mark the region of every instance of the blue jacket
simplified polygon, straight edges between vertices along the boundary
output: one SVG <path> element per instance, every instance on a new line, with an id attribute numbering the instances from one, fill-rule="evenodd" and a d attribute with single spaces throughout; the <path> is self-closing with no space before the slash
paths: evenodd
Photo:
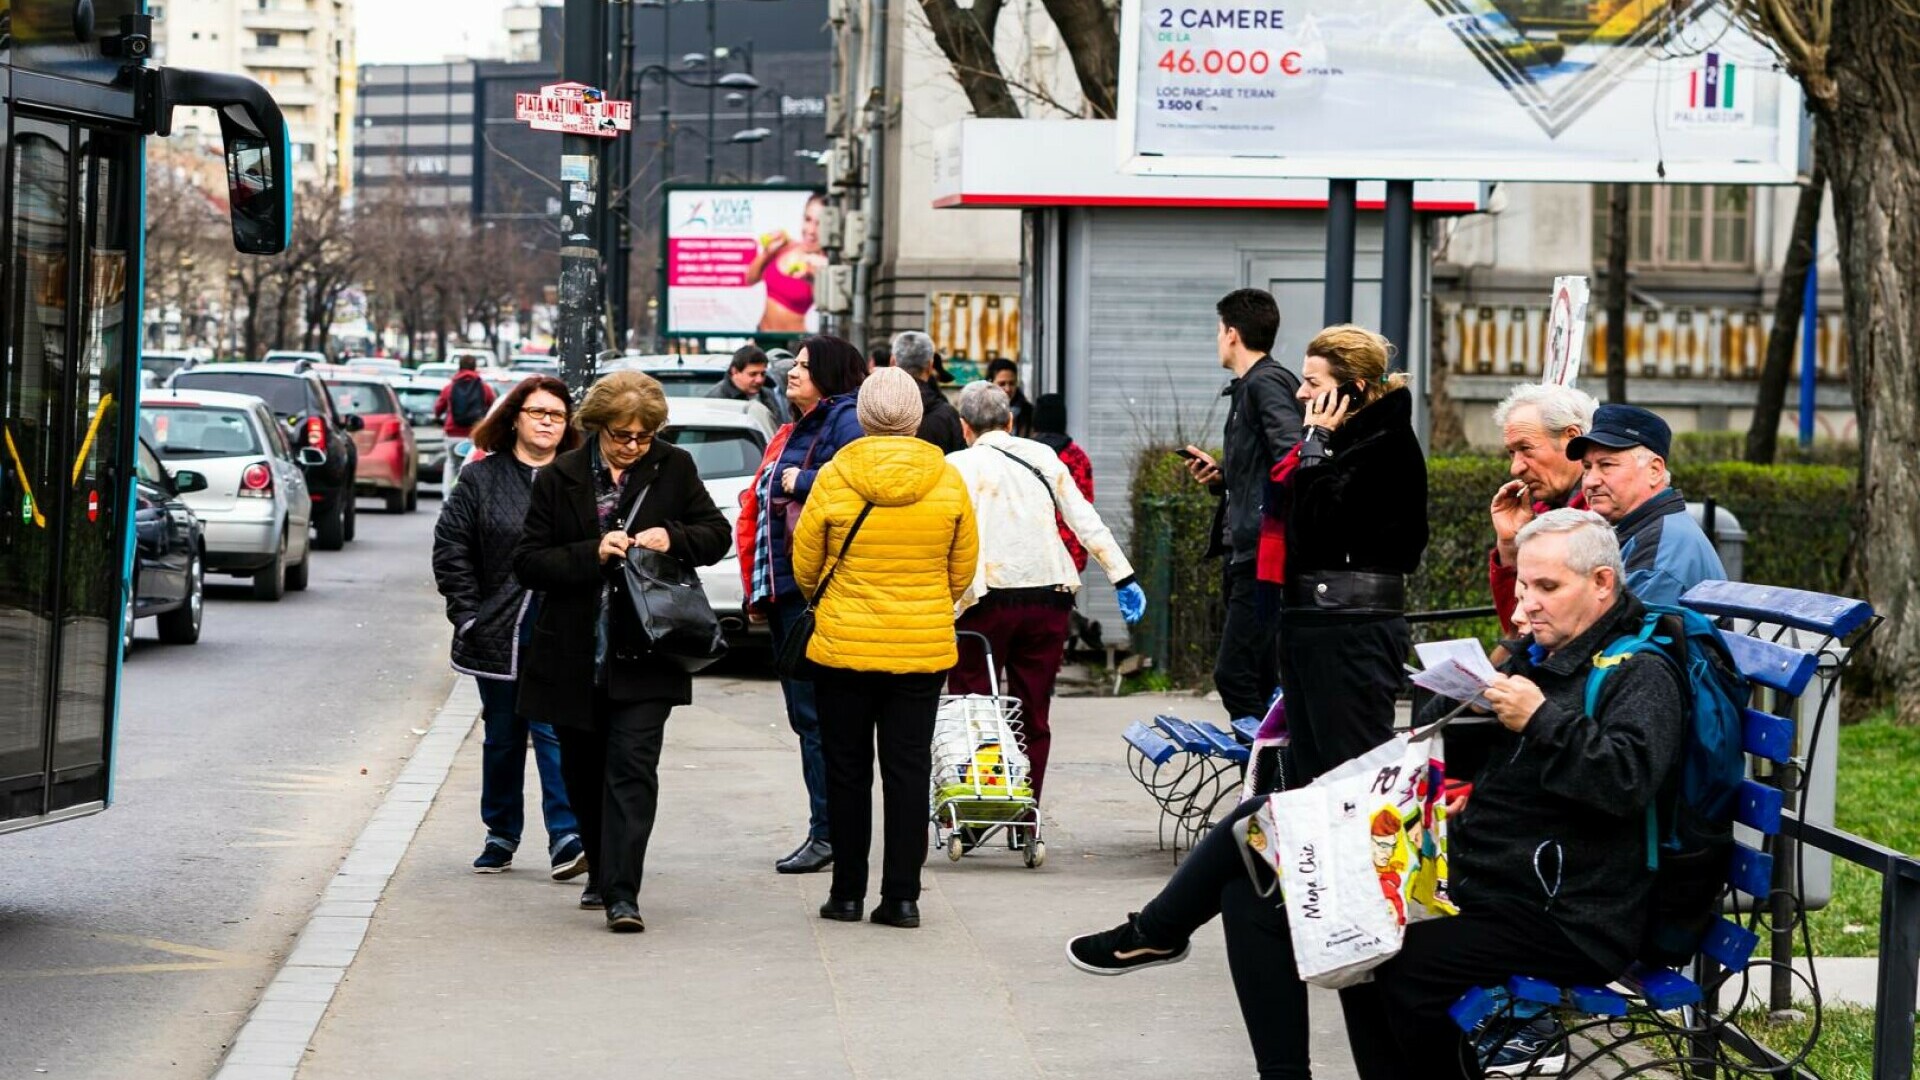
<path id="1" fill-rule="evenodd" d="M 1725 580 L 1726 574 L 1714 544 L 1688 513 L 1684 497 L 1677 489 L 1668 488 L 1641 505 L 1616 524 L 1628 589 L 1645 604 L 1676 606 L 1682 594 L 1703 580 Z"/>
<path id="2" fill-rule="evenodd" d="M 840 449 L 865 434 L 856 415 L 856 395 L 848 394 L 826 399 L 794 423 L 792 431 L 771 474 L 771 499 L 764 502 L 765 526 L 769 532 L 773 562 L 775 594 L 778 599 L 800 594 L 793 577 L 790 539 L 787 534 L 784 504 L 792 500 L 803 504 L 812 489 L 816 476 Z M 779 478 L 790 467 L 801 469 L 791 496 L 780 487 Z"/>

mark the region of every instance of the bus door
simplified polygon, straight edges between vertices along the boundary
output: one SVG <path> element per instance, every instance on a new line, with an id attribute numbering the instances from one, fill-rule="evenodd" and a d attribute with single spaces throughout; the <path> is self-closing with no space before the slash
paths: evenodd
<path id="1" fill-rule="evenodd" d="M 0 367 L 0 831 L 99 809 L 109 798 L 110 761 L 129 560 L 137 322 L 141 137 L 131 128 L 19 96 L 0 103 L 0 238 L 0 322 L 5 361 Z"/>

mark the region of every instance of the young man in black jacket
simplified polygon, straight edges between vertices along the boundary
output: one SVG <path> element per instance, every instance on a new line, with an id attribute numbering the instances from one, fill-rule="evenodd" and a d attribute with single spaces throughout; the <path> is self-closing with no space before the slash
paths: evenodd
<path id="1" fill-rule="evenodd" d="M 1240 288 L 1218 301 L 1217 347 L 1221 365 L 1235 376 L 1222 395 L 1230 398 L 1222 459 L 1218 462 L 1197 447 L 1186 447 L 1188 471 L 1218 498 L 1208 556 L 1223 558 L 1222 596 L 1228 610 L 1213 678 L 1230 718 L 1263 717 L 1278 680 L 1277 619 L 1260 615 L 1255 600 L 1256 568 L 1264 491 L 1274 467 L 1302 437 L 1302 413 L 1295 397 L 1300 378 L 1269 355 L 1279 330 L 1280 312 L 1270 292 Z"/>
<path id="2" fill-rule="evenodd" d="M 1683 684 L 1674 662 L 1650 652 L 1614 662 L 1589 717 L 1584 696 L 1598 654 L 1641 627 L 1646 608 L 1626 590 L 1618 541 L 1603 518 L 1587 510 L 1560 509 L 1541 515 L 1519 532 L 1518 570 L 1533 635 L 1485 694 L 1497 723 L 1449 727 L 1448 772 L 1472 779 L 1471 797 L 1455 812 L 1448 850 L 1450 890 L 1461 914 L 1411 925 L 1400 953 L 1376 971 L 1373 983 L 1341 991 L 1351 1045 L 1362 1080 L 1484 1075 L 1475 1052 L 1454 1052 L 1463 1037 L 1446 1012 L 1465 991 L 1524 974 L 1564 984 L 1606 985 L 1630 967 L 1646 929 L 1654 872 L 1647 867 L 1647 808 L 1670 787 L 1683 744 Z M 1423 723 L 1437 719 L 1459 703 L 1438 698 L 1422 715 Z"/>

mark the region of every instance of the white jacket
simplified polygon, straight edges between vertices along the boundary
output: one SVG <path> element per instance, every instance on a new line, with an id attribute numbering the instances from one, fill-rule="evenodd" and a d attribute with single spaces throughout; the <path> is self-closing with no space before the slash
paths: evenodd
<path id="1" fill-rule="evenodd" d="M 982 434 L 970 448 L 947 455 L 965 481 L 973 501 L 979 536 L 980 563 L 972 585 L 959 603 L 962 611 L 995 589 L 1056 587 L 1075 592 L 1081 585 L 1079 572 L 1057 530 L 1056 510 L 1094 560 L 1098 561 L 1111 581 L 1119 583 L 1134 577 L 1133 569 L 1094 507 L 1087 501 L 1054 451 L 1042 443 L 998 431 Z M 1053 490 L 1050 498 L 1041 478 Z"/>

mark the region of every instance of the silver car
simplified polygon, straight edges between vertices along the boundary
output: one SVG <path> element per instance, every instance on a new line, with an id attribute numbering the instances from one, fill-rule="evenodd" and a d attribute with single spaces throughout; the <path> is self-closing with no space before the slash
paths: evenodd
<path id="1" fill-rule="evenodd" d="M 164 461 L 174 468 L 190 468 L 206 478 L 207 487 L 182 497 L 205 524 L 206 570 L 251 578 L 255 598 L 278 601 L 286 590 L 305 590 L 309 579 L 311 499 L 302 466 L 318 464 L 323 452 L 312 448 L 293 449 L 283 428 L 261 399 L 241 393 L 185 390 L 145 392 L 141 402 L 141 425 Z"/>
<path id="2" fill-rule="evenodd" d="M 741 494 L 750 486 L 777 426 L 768 411 L 757 402 L 670 397 L 668 422 L 662 436 L 691 455 L 712 498 L 732 528 L 738 516 Z M 707 598 L 731 641 L 763 643 L 768 633 L 766 623 L 754 624 L 746 616 L 738 553 L 731 544 L 725 557 L 717 564 L 698 570 Z"/>
<path id="3" fill-rule="evenodd" d="M 388 380 L 399 398 L 415 437 L 419 483 L 440 485 L 446 460 L 447 447 L 443 424 L 433 416 L 435 403 L 449 379 L 415 375 L 411 377 L 395 377 Z"/>

